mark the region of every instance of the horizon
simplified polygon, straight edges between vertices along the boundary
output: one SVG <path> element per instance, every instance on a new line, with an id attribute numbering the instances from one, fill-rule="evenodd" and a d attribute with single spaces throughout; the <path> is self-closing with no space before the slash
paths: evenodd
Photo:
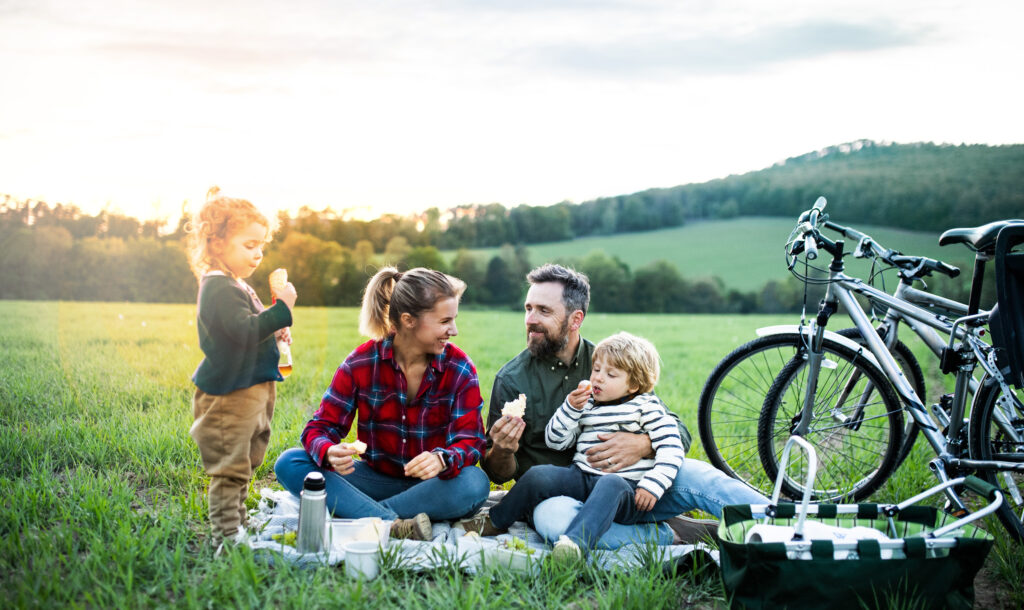
<path id="1" fill-rule="evenodd" d="M 861 0 L 835 7 L 810 0 L 781 0 L 768 6 L 752 0 L 682 6 L 666 0 L 481 3 L 459 0 L 442 4 L 399 1 L 373 4 L 328 0 L 253 5 L 237 0 L 210 6 L 200 0 L 160 1 L 140 6 L 104 0 L 84 6 L 67 0 L 15 0 L 0 5 L 0 78 L 9 94 L 0 97 L 0 191 L 18 198 L 73 205 L 89 215 L 106 209 L 142 220 L 178 218 L 183 204 L 199 202 L 212 184 L 268 210 L 329 209 L 361 218 L 490 203 L 545 206 L 702 182 L 763 169 L 792 157 L 859 140 L 999 146 L 1024 142 L 1024 126 L 1014 105 L 1024 87 L 1011 78 L 1024 57 L 1016 26 L 1024 15 L 1024 4 L 1007 0 L 989 3 Z"/>
<path id="2" fill-rule="evenodd" d="M 654 186 L 629 193 L 619 193 L 612 195 L 601 195 L 593 199 L 582 201 L 562 201 L 545 204 L 536 204 L 537 207 L 547 207 L 561 203 L 576 205 L 599 199 L 626 196 L 656 189 L 670 189 L 685 186 L 698 185 L 717 180 L 764 171 L 773 167 L 784 165 L 788 161 L 816 154 L 820 155 L 828 151 L 835 151 L 841 154 L 848 154 L 861 149 L 864 142 L 883 147 L 894 146 L 917 146 L 932 145 L 941 147 L 976 146 L 998 147 L 1003 146 L 1022 146 L 1024 142 L 994 145 L 975 143 L 919 142 L 877 142 L 864 139 L 830 145 L 813 151 L 809 151 L 778 160 L 764 167 L 712 178 L 704 181 L 665 186 Z M 155 217 L 141 217 L 105 206 L 95 211 L 85 210 L 72 201 L 49 201 L 33 198 L 18 198 L 8 193 L 0 192 L 0 196 L 4 196 L 18 203 L 41 202 L 52 208 L 61 205 L 72 207 L 89 216 L 97 216 L 105 211 L 133 218 L 143 223 L 160 220 L 160 234 L 168 234 L 167 228 L 172 228 L 181 217 L 180 212 L 177 216 Z M 307 206 L 276 210 L 270 213 L 286 212 L 290 218 L 297 218 L 298 212 L 306 208 L 320 215 L 328 214 L 346 221 L 366 221 L 375 220 L 387 215 L 392 215 L 410 219 L 422 217 L 430 208 L 399 213 L 386 211 L 370 217 L 360 217 L 349 214 L 350 210 L 333 208 L 329 204 L 324 207 L 314 208 Z M 445 207 L 435 206 L 442 213 L 467 205 L 487 205 L 500 202 L 457 204 Z M 506 209 L 528 204 L 518 204 L 510 206 L 502 204 Z M 187 209 L 188 201 L 181 203 L 181 210 Z"/>

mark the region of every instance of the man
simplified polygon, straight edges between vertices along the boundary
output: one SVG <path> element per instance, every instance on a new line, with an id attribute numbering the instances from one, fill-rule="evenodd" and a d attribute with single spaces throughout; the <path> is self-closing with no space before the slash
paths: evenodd
<path id="1" fill-rule="evenodd" d="M 496 375 L 491 395 L 488 418 L 488 447 L 481 465 L 492 481 L 499 483 L 520 478 L 525 471 L 535 464 L 569 465 L 572 459 L 573 449 L 558 451 L 548 448 L 544 439 L 545 426 L 567 395 L 582 380 L 590 377 L 594 344 L 579 335 L 589 305 L 590 287 L 586 275 L 550 263 L 533 270 L 526 276 L 530 286 L 525 302 L 525 325 L 527 333 L 527 348 L 504 366 Z M 712 533 L 714 522 L 703 522 L 675 517 L 696 508 L 720 517 L 723 505 L 735 504 L 768 503 L 765 497 L 707 464 L 686 458 L 673 483 L 646 518 L 650 521 L 669 521 L 678 541 L 691 542 L 703 535 Z M 616 432 L 598 436 L 604 441 L 587 451 L 591 467 L 613 474 L 652 454 L 650 436 L 628 432 Z M 549 539 L 563 524 L 567 525 L 578 502 L 561 496 L 544 501 L 534 512 L 534 527 Z M 615 548 L 625 543 L 645 539 L 651 535 L 650 527 L 616 525 L 601 538 L 601 547 Z M 526 408 L 523 418 L 500 415 L 504 403 L 514 399 L 521 393 L 526 395 Z M 686 451 L 690 447 L 691 437 L 685 426 L 679 421 L 680 434 Z"/>

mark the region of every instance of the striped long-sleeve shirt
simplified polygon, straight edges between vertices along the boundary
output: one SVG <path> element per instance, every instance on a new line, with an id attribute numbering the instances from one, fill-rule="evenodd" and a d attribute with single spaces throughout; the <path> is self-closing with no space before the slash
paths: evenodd
<path id="1" fill-rule="evenodd" d="M 545 440 L 550 449 L 563 450 L 575 445 L 576 449 L 573 461 L 582 471 L 600 475 L 609 474 L 589 466 L 585 451 L 602 442 L 597 434 L 624 431 L 649 435 L 655 455 L 654 459 L 646 458 L 613 474 L 638 482 L 638 487 L 645 489 L 659 499 L 672 484 L 683 461 L 685 453 L 675 419 L 670 416 L 661 400 L 653 393 L 644 393 L 617 404 L 601 404 L 589 403 L 581 410 L 574 409 L 566 402 L 554 413 L 545 430 Z"/>

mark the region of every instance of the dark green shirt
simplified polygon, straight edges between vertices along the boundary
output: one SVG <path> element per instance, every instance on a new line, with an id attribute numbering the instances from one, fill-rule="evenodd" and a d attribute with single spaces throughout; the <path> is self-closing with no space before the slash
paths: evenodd
<path id="1" fill-rule="evenodd" d="M 200 346 L 205 356 L 197 368 L 192 378 L 197 387 L 207 394 L 220 395 L 268 381 L 283 381 L 278 369 L 279 354 L 274 332 L 292 324 L 291 310 L 281 300 L 265 310 L 253 290 L 222 274 L 211 273 L 202 278 L 199 291 L 197 323 Z"/>
<path id="2" fill-rule="evenodd" d="M 582 338 L 576 353 L 568 365 L 564 364 L 553 355 L 546 358 L 536 358 L 528 350 L 524 350 L 500 369 L 495 378 L 491 394 L 487 423 L 488 430 L 501 416 L 502 409 L 505 403 L 515 399 L 521 393 L 527 396 L 524 418 L 526 426 L 515 454 L 516 468 L 513 478 L 518 480 L 531 466 L 539 464 L 570 465 L 575 451 L 574 446 L 562 451 L 551 450 L 545 443 L 545 429 L 548 422 L 570 392 L 576 389 L 580 381 L 590 377 L 594 344 Z M 678 424 L 684 448 L 688 452 L 692 438 L 685 426 L 673 412 Z M 490 478 L 496 482 L 505 482 L 495 478 L 485 461 L 482 465 Z M 490 450 L 492 442 L 488 435 L 487 443 Z"/>

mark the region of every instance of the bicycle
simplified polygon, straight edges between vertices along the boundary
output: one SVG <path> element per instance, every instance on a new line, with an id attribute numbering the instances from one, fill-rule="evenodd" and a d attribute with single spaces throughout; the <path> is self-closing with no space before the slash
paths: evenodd
<path id="1" fill-rule="evenodd" d="M 801 325 L 763 327 L 757 330 L 758 337 L 738 347 L 715 366 L 704 385 L 698 407 L 698 426 L 703 446 L 710 462 L 721 470 L 766 494 L 772 489 L 773 481 L 764 474 L 756 442 L 757 427 L 763 401 L 778 374 L 792 358 L 806 349 L 807 340 Z M 825 221 L 824 226 L 858 242 L 854 257 L 872 260 L 872 279 L 889 269 L 895 269 L 900 278 L 893 297 L 954 318 L 967 314 L 970 305 L 950 300 L 913 287 L 935 271 L 954 278 L 960 274 L 959 269 L 941 261 L 921 256 L 909 256 L 882 246 L 869 236 L 852 228 Z M 926 396 L 924 376 L 919 362 L 909 347 L 899 339 L 899 326 L 906 323 L 938 358 L 946 344 L 932 327 L 901 315 L 897 310 L 889 309 L 883 315 L 877 330 L 918 396 Z M 862 345 L 866 343 L 857 327 L 825 332 L 828 339 L 849 349 L 858 349 L 846 339 Z M 918 433 L 916 422 L 910 419 L 904 430 L 904 440 L 897 456 L 897 463 L 901 463 L 911 451 Z M 876 264 L 884 267 L 880 272 L 874 273 Z M 866 385 L 863 391 L 870 392 L 872 386 Z"/>
<path id="2" fill-rule="evenodd" d="M 1010 367 L 1000 366 L 1000 351 L 982 340 L 991 314 L 978 309 L 984 264 L 993 257 L 1000 234 L 1020 234 L 1019 243 L 1024 243 L 1024 225 L 1007 222 L 945 232 L 939 243 L 965 243 L 977 252 L 967 314 L 955 320 L 895 297 L 844 273 L 844 240 L 829 240 L 819 229 L 828 225 L 823 198 L 801 216 L 787 246 L 788 256 L 816 260 L 819 248 L 831 255 L 825 293 L 814 321 L 802 332 L 807 346 L 781 369 L 763 402 L 758 423 L 757 446 L 763 469 L 771 479 L 779 474 L 779 454 L 789 435 L 801 436 L 816 448 L 820 484 L 812 493 L 816 499 L 830 501 L 866 498 L 883 484 L 896 468 L 904 430 L 904 411 L 913 419 L 936 456 L 928 465 L 941 483 L 975 471 L 1004 490 L 1008 499 L 997 511 L 1000 520 L 1015 538 L 1024 539 L 1024 516 L 1013 513 L 1023 505 L 1021 489 L 1024 484 L 1024 402 L 1007 380 L 1022 377 Z M 854 294 L 905 318 L 939 330 L 949 338 L 941 352 L 942 372 L 955 374 L 955 387 L 949 402 L 948 424 L 933 418 L 874 328 Z M 854 347 L 826 335 L 826 324 L 842 305 L 867 345 Z M 795 497 L 803 492 L 795 464 L 780 477 L 786 493 Z M 953 514 L 969 512 L 954 487 L 945 490 Z M 964 430 L 969 390 L 977 367 L 983 370 Z"/>

